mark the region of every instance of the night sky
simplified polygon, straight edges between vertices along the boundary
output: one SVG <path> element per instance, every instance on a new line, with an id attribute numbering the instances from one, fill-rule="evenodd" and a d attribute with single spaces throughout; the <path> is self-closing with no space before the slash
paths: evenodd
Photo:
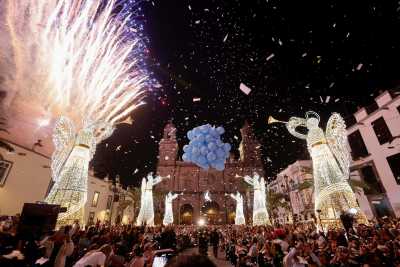
<path id="1" fill-rule="evenodd" d="M 286 120 L 292 116 L 302 117 L 306 111 L 313 110 L 320 113 L 323 125 L 333 111 L 339 112 L 345 117 L 349 116 L 360 106 L 372 104 L 374 96 L 378 95 L 380 90 L 390 89 L 398 90 L 399 81 L 398 66 L 400 59 L 400 4 L 396 1 L 306 1 L 258 0 L 225 1 L 211 0 L 156 0 L 141 2 L 141 9 L 144 31 L 148 38 L 148 67 L 161 86 L 147 95 L 146 105 L 133 112 L 134 125 L 120 125 L 111 137 L 99 145 L 92 164 L 99 176 L 109 175 L 112 179 L 119 173 L 123 184 L 137 184 L 147 172 L 155 170 L 158 152 L 158 143 L 162 136 L 162 130 L 169 119 L 176 125 L 180 149 L 187 143 L 186 132 L 194 127 L 207 123 L 224 126 L 227 131 L 223 136 L 224 141 L 231 143 L 236 151 L 240 142 L 240 129 L 245 120 L 249 121 L 260 142 L 267 175 L 271 180 L 275 174 L 296 160 L 308 158 L 305 141 L 289 135 L 283 124 L 267 125 L 266 118 L 271 115 L 280 120 Z M 239 88 L 240 82 L 252 89 L 249 95 L 244 94 Z M 194 102 L 194 97 L 202 100 Z"/>

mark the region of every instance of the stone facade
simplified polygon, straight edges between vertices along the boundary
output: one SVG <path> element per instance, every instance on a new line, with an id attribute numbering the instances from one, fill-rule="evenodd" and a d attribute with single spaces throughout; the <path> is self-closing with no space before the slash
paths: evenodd
<path id="1" fill-rule="evenodd" d="M 176 139 L 176 128 L 170 123 L 164 128 L 164 135 L 159 145 L 159 160 L 157 168 L 157 174 L 164 176 L 170 175 L 171 179 L 166 179 L 154 189 L 165 194 L 171 191 L 184 194 L 173 202 L 174 220 L 176 224 L 194 224 L 202 217 L 207 218 L 209 223 L 214 224 L 218 224 L 233 223 L 234 219 L 235 205 L 235 201 L 225 194 L 241 192 L 244 197 L 244 210 L 247 221 L 251 218 L 251 212 L 252 194 L 244 184 L 243 179 L 238 176 L 251 175 L 256 171 L 264 177 L 264 172 L 261 158 L 259 150 L 260 145 L 256 140 L 247 122 L 241 130 L 242 140 L 240 147 L 240 159 L 236 160 L 232 157 L 226 162 L 224 171 L 217 171 L 213 169 L 206 171 L 198 167 L 193 164 L 184 162 L 178 158 L 178 145 Z M 205 202 L 204 195 L 206 191 L 210 192 L 212 202 Z M 162 213 L 163 204 L 159 204 Z"/>

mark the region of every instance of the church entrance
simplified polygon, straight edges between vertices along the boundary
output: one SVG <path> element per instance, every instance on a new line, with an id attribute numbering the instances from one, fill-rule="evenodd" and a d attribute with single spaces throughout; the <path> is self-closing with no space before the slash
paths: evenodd
<path id="1" fill-rule="evenodd" d="M 192 205 L 188 204 L 185 204 L 181 206 L 180 211 L 180 224 L 189 225 L 193 224 L 193 209 Z"/>
<path id="2" fill-rule="evenodd" d="M 218 203 L 214 201 L 209 201 L 205 203 L 201 210 L 203 215 L 207 218 L 207 224 L 211 224 L 211 225 L 220 223 L 219 216 L 220 209 Z"/>

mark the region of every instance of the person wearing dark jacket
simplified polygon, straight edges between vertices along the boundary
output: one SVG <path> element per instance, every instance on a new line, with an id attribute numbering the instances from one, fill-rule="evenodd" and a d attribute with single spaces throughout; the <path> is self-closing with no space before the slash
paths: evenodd
<path id="1" fill-rule="evenodd" d="M 215 258 L 218 258 L 218 252 L 219 238 L 219 234 L 215 228 L 211 233 L 210 236 L 210 242 L 213 248 L 213 253 Z"/>

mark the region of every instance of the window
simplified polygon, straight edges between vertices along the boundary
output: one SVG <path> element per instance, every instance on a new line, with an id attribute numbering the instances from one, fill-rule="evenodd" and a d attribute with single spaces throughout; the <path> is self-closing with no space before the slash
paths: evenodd
<path id="1" fill-rule="evenodd" d="M 345 118 L 344 118 L 346 125 L 347 129 L 348 128 L 356 124 L 357 122 L 356 118 L 352 115 L 349 116 Z"/>
<path id="2" fill-rule="evenodd" d="M 384 189 L 382 187 L 372 166 L 366 166 L 361 169 L 362 178 L 368 186 L 369 187 L 368 191 L 366 188 L 364 191 L 366 195 L 369 195 L 377 193 L 384 193 Z"/>
<path id="3" fill-rule="evenodd" d="M 113 199 L 112 195 L 109 195 L 107 200 L 106 209 L 110 210 L 112 206 L 112 203 Z"/>
<path id="4" fill-rule="evenodd" d="M 348 136 L 349 146 L 350 144 L 352 156 L 354 160 L 357 160 L 364 157 L 368 156 L 368 154 L 369 154 L 361 135 L 359 129 Z"/>
<path id="5" fill-rule="evenodd" d="M 391 133 L 383 117 L 380 118 L 372 122 L 372 126 L 374 130 L 379 142 L 381 145 L 386 143 L 392 140 L 393 138 Z"/>
<path id="6" fill-rule="evenodd" d="M 365 108 L 365 109 L 368 115 L 369 114 L 370 114 L 379 109 L 379 107 L 377 103 L 375 101 L 374 103 L 366 107 Z"/>
<path id="7" fill-rule="evenodd" d="M 97 207 L 99 196 L 100 193 L 96 191 L 95 191 L 93 196 L 92 203 L 92 207 Z"/>
<path id="8" fill-rule="evenodd" d="M 389 157 L 387 157 L 387 160 L 392 171 L 395 179 L 398 185 L 399 183 L 400 185 L 400 153 L 398 153 Z"/>
<path id="9" fill-rule="evenodd" d="M 13 163 L 5 160 L 0 160 L 0 186 L 3 186 L 5 183 L 9 173 L 11 169 L 12 164 Z"/>

